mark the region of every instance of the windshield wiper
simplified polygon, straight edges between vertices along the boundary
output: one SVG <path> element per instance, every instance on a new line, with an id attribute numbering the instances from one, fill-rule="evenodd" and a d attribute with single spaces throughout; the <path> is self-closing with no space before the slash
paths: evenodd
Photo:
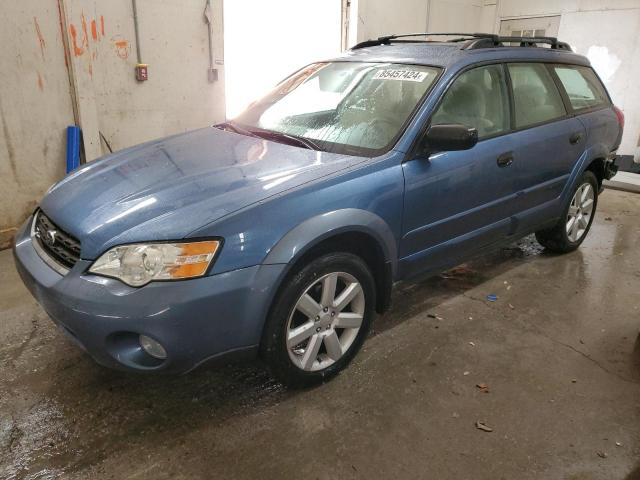
<path id="1" fill-rule="evenodd" d="M 253 130 L 254 135 L 262 137 L 268 139 L 284 141 L 286 143 L 293 144 L 305 148 L 318 151 L 323 150 L 316 143 L 309 139 L 292 135 L 285 133 L 277 131 L 269 130 Z"/>
<path id="2" fill-rule="evenodd" d="M 271 130 L 255 129 L 250 129 L 243 127 L 236 123 L 231 121 L 227 121 L 214 126 L 221 129 L 232 131 L 236 133 L 257 138 L 269 139 L 275 141 L 279 141 L 290 144 L 313 150 L 323 150 L 316 143 L 311 140 L 281 132 Z"/>
<path id="3" fill-rule="evenodd" d="M 231 131 L 236 133 L 248 136 L 260 138 L 260 137 L 251 131 L 236 124 L 230 121 L 215 125 L 215 127 L 220 129 L 225 130 Z"/>

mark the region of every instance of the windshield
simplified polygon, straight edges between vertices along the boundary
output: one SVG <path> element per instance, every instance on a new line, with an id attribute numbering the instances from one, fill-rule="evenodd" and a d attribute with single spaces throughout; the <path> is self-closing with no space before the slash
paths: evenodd
<path id="1" fill-rule="evenodd" d="M 439 69 L 427 66 L 380 63 L 331 62 L 310 65 L 282 82 L 263 98 L 252 104 L 231 123 L 238 132 L 244 131 L 261 136 L 267 135 L 274 140 L 331 152 L 368 156 L 378 155 L 391 148 L 414 111 L 437 76 Z"/>

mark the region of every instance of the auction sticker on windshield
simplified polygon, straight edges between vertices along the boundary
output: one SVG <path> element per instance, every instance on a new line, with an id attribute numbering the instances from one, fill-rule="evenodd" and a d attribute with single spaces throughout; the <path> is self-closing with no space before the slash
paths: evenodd
<path id="1" fill-rule="evenodd" d="M 410 70 L 387 69 L 376 72 L 372 79 L 397 80 L 408 81 L 421 82 L 427 77 L 427 73 L 425 72 Z"/>

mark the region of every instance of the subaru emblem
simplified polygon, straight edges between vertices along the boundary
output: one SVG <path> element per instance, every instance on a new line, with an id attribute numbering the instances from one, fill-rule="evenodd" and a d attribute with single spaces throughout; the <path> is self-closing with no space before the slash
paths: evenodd
<path id="1" fill-rule="evenodd" d="M 47 235 L 46 237 L 47 243 L 51 246 L 55 245 L 57 232 L 56 230 L 47 230 Z"/>

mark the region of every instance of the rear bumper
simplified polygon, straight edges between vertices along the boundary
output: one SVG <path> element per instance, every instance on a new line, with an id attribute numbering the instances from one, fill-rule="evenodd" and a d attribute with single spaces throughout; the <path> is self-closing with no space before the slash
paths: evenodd
<path id="1" fill-rule="evenodd" d="M 55 271 L 43 261 L 34 249 L 28 229 L 30 218 L 16 236 L 14 256 L 17 269 L 26 286 L 56 324 L 100 364 L 117 369 L 143 371 L 185 372 L 208 360 L 255 354 L 274 289 L 285 265 L 256 266 L 196 279 L 171 282 L 155 282 L 141 288 L 132 288 L 116 280 L 93 275 L 86 273 L 91 262 L 80 260 L 65 277 Z M 163 361 L 153 359 L 142 350 L 137 340 L 139 334 L 147 335 L 161 343 L 167 351 L 167 358 Z"/>

